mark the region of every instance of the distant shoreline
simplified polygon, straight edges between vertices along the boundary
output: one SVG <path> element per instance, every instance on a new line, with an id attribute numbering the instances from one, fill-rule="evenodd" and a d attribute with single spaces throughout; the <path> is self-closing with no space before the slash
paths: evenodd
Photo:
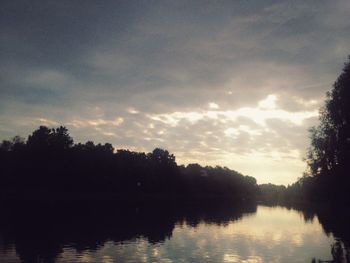
<path id="1" fill-rule="evenodd" d="M 114 202 L 133 203 L 150 203 L 154 202 L 158 203 L 167 202 L 191 203 L 208 202 L 219 202 L 242 203 L 256 203 L 256 200 L 238 198 L 234 195 L 230 196 L 216 195 L 195 195 L 173 194 L 141 194 L 129 196 L 116 193 L 69 193 L 63 192 L 59 193 L 47 192 L 43 192 L 39 193 L 24 193 L 20 194 L 16 193 L 12 194 L 8 194 L 0 193 L 0 204 L 7 201 L 20 202 L 44 202 L 42 203 L 51 202 L 66 202 L 73 201 L 71 202 L 97 201 L 95 202 L 104 201 Z"/>

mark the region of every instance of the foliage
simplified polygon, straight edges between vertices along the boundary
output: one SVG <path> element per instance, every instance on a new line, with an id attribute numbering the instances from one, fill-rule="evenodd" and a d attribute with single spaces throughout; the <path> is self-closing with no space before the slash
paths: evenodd
<path id="1" fill-rule="evenodd" d="M 342 72 L 334 84 L 332 90 L 326 94 L 326 98 L 324 106 L 320 110 L 319 125 L 310 129 L 310 146 L 308 150 L 306 161 L 308 165 L 308 173 L 306 173 L 294 183 L 286 187 L 269 184 L 259 186 L 260 192 L 260 199 L 266 202 L 281 203 L 330 203 L 334 205 L 342 204 L 350 202 L 350 179 L 349 175 L 350 167 L 350 60 L 344 67 Z"/>
<path id="2" fill-rule="evenodd" d="M 310 167 L 311 173 L 313 176 L 322 174 L 327 174 L 335 172 L 340 172 L 344 173 L 347 169 L 349 165 L 350 149 L 350 62 L 345 64 L 343 71 L 334 84 L 333 89 L 329 92 L 327 92 L 327 98 L 324 105 L 320 111 L 320 123 L 318 127 L 315 127 L 310 130 L 311 138 L 311 145 L 309 151 L 307 160 Z"/>
<path id="3" fill-rule="evenodd" d="M 309 168 L 309 176 L 303 176 L 298 182 L 298 186 L 293 187 L 295 191 L 298 190 L 300 195 L 310 200 L 318 201 L 343 202 L 349 201 L 350 195 L 348 190 L 350 186 L 350 178 L 348 175 L 350 167 L 350 61 L 345 64 L 342 72 L 334 84 L 332 90 L 327 94 L 324 106 L 320 109 L 319 125 L 310 129 L 310 137 L 311 141 L 306 160 Z"/>
<path id="4" fill-rule="evenodd" d="M 158 148 L 149 153 L 137 152 L 121 149 L 115 151 L 111 143 L 97 144 L 91 141 L 75 144 L 66 127 L 51 128 L 41 126 L 30 135 L 26 141 L 18 137 L 3 141 L 0 145 L 0 163 L 2 170 L 0 177 L 0 189 L 5 197 L 23 195 L 29 197 L 34 196 L 65 195 L 75 198 L 79 195 L 88 196 L 110 196 L 107 198 L 124 198 L 131 199 L 139 196 L 159 196 L 163 198 L 209 198 L 254 199 L 257 192 L 256 180 L 248 176 L 244 176 L 237 172 L 224 167 L 202 167 L 197 164 L 191 164 L 186 167 L 177 165 L 175 156 L 166 150 Z"/>
<path id="5" fill-rule="evenodd" d="M 285 199 L 286 187 L 282 185 L 275 185 L 270 183 L 268 184 L 263 184 L 259 185 L 259 188 L 260 200 L 266 203 L 280 203 L 285 201 Z"/>

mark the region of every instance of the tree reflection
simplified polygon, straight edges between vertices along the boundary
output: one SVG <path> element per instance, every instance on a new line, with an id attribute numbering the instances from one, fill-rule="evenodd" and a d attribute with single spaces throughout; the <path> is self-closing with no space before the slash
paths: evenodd
<path id="1" fill-rule="evenodd" d="M 185 223 L 194 226 L 201 222 L 221 225 L 242 218 L 243 215 L 256 212 L 256 205 L 220 204 L 215 203 L 195 204 L 191 205 L 177 204 L 172 205 L 159 203 L 150 205 L 146 204 L 132 204 L 120 206 L 113 203 L 96 203 L 45 204 L 33 206 L 13 204 L 3 207 L 2 216 L 0 220 L 0 237 L 3 241 L 3 250 L 14 247 L 22 262 L 53 262 L 63 251 L 64 247 L 70 247 L 81 253 L 88 251 L 96 251 L 108 241 L 120 243 L 137 238 L 144 238 L 150 243 L 156 243 L 163 242 L 171 237 L 175 225 Z"/>
<path id="2" fill-rule="evenodd" d="M 349 247 L 346 247 L 344 243 L 342 241 L 338 240 L 331 246 L 331 248 L 332 260 L 316 260 L 315 258 L 310 262 L 315 263 L 317 262 L 320 263 L 330 262 L 335 263 L 349 263 L 350 261 L 350 251 Z"/>
<path id="3" fill-rule="evenodd" d="M 323 229 L 326 234 L 334 236 L 335 241 L 330 247 L 332 259 L 330 260 L 312 259 L 312 263 L 321 262 L 344 263 L 350 263 L 350 230 L 349 226 L 350 218 L 350 213 L 347 207 L 342 205 L 330 207 L 324 206 L 312 206 L 293 206 L 293 208 L 299 210 L 303 215 L 306 222 L 312 217 L 317 216 L 318 220 L 322 226 Z"/>

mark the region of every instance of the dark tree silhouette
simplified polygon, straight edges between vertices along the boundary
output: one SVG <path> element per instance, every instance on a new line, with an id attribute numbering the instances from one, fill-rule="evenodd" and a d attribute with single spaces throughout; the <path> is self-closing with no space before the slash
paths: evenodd
<path id="1" fill-rule="evenodd" d="M 310 129 L 310 137 L 311 141 L 306 158 L 309 170 L 293 184 L 286 187 L 281 187 L 274 185 L 260 185 L 260 200 L 271 202 L 294 203 L 311 203 L 339 205 L 349 204 L 350 200 L 350 122 L 350 60 L 345 64 L 342 72 L 335 82 L 331 91 L 327 92 L 324 105 L 320 110 L 319 121 L 319 125 Z"/>
<path id="2" fill-rule="evenodd" d="M 129 201 L 134 199 L 141 200 L 151 199 L 172 200 L 224 199 L 247 200 L 255 199 L 257 190 L 256 180 L 248 176 L 244 176 L 237 172 L 224 167 L 202 167 L 198 164 L 178 167 L 175 156 L 164 149 L 156 148 L 151 153 L 143 153 L 120 149 L 115 152 L 112 144 L 96 144 L 91 141 L 75 144 L 66 127 L 50 128 L 41 126 L 28 137 L 26 142 L 18 137 L 3 141 L 0 145 L 0 164 L 3 168 L 0 177 L 0 190 L 4 199 L 63 199 L 67 200 L 76 199 L 100 199 Z"/>
<path id="3" fill-rule="evenodd" d="M 73 144 L 73 140 L 70 136 L 66 127 L 61 126 L 57 128 L 50 129 L 44 126 L 41 126 L 29 136 L 27 141 L 27 145 L 29 150 L 43 153 L 44 152 L 50 152 L 66 150 L 70 148 Z"/>
<path id="4" fill-rule="evenodd" d="M 350 168 L 350 61 L 345 64 L 342 72 L 335 82 L 331 91 L 327 92 L 324 106 L 320 110 L 319 125 L 310 129 L 310 136 L 311 142 L 306 159 L 309 169 L 309 173 L 300 178 L 297 182 L 287 189 L 287 195 L 290 199 L 299 200 L 303 199 L 313 202 L 318 202 L 345 203 L 350 201 L 350 178 L 349 174 Z"/>
<path id="5" fill-rule="evenodd" d="M 268 184 L 263 184 L 259 185 L 259 191 L 260 189 L 259 195 L 259 199 L 265 203 L 272 204 L 277 204 L 284 203 L 286 200 L 286 192 L 287 188 L 283 185 L 275 185 L 270 183 Z"/>
<path id="6" fill-rule="evenodd" d="M 343 71 L 334 84 L 333 89 L 329 92 L 327 92 L 327 98 L 323 107 L 320 112 L 320 123 L 318 127 L 311 129 L 311 145 L 308 157 L 308 161 L 312 175 L 327 174 L 336 171 L 343 174 L 349 169 L 350 145 L 350 61 L 345 64 Z"/>

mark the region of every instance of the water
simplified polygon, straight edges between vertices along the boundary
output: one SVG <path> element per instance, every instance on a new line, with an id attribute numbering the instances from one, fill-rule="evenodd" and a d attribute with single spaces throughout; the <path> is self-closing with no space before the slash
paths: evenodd
<path id="1" fill-rule="evenodd" d="M 244 262 L 248 263 L 273 262 L 311 262 L 313 258 L 325 260 L 332 260 L 331 247 L 339 237 L 339 225 L 334 219 L 330 220 L 324 214 L 319 216 L 312 211 L 302 212 L 282 207 L 222 205 L 207 205 L 176 208 L 172 206 L 135 206 L 119 208 L 111 205 L 89 206 L 74 205 L 67 209 L 52 207 L 5 209 L 0 220 L 0 262 L 177 262 Z M 337 238 L 332 231 L 338 232 Z M 325 221 L 320 223 L 319 218 Z"/>

